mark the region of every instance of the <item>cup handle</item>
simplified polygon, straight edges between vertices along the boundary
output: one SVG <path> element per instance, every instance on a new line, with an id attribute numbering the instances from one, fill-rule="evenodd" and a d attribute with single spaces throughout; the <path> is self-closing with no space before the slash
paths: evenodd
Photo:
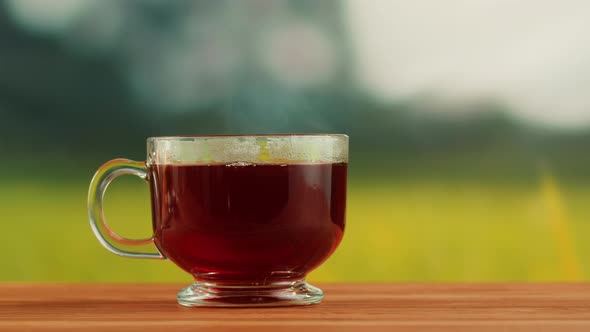
<path id="1" fill-rule="evenodd" d="M 103 201 L 105 192 L 110 183 L 116 178 L 120 176 L 129 174 L 137 176 L 147 181 L 147 168 L 144 162 L 140 162 L 120 158 L 122 159 L 114 159 L 103 164 L 97 171 L 91 181 L 88 196 L 88 213 L 91 227 L 94 234 L 103 247 L 109 251 L 120 256 L 134 258 L 163 259 L 167 259 L 156 247 L 157 253 L 144 253 L 128 251 L 117 248 L 110 243 L 107 238 L 124 245 L 135 246 L 154 243 L 154 237 L 143 239 L 129 239 L 122 237 L 111 230 L 106 221 L 103 210 Z"/>

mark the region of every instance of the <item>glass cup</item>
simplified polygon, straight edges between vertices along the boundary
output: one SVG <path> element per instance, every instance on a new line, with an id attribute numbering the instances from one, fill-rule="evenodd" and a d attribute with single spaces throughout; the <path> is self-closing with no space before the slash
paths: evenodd
<path id="1" fill-rule="evenodd" d="M 348 150 L 348 137 L 343 135 L 254 135 L 250 136 L 212 136 L 152 137 L 147 140 L 147 162 L 139 162 L 123 159 L 114 159 L 101 166 L 91 181 L 88 198 L 88 210 L 91 227 L 98 240 L 108 250 L 123 257 L 168 259 L 193 276 L 195 283 L 181 290 L 177 297 L 179 304 L 186 306 L 279 306 L 320 303 L 323 297 L 323 291 L 305 282 L 306 275 L 325 261 L 334 251 L 342 239 L 345 223 L 345 216 Z M 121 237 L 109 228 L 103 215 L 103 196 L 112 179 L 125 174 L 135 175 L 147 181 L 150 185 L 153 234 L 151 238 L 135 240 Z M 154 243 L 158 252 L 146 253 L 125 250 L 113 246 L 114 242 L 130 246 Z"/>

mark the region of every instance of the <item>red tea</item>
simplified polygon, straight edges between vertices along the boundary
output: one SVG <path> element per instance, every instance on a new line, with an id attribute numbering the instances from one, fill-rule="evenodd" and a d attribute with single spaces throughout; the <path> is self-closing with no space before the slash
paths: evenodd
<path id="1" fill-rule="evenodd" d="M 226 165 L 150 165 L 153 222 L 156 244 L 164 255 L 199 280 L 238 282 L 245 281 L 262 284 L 276 280 L 300 279 L 327 259 L 341 241 L 345 224 L 347 163 L 291 164 L 250 164 L 238 162 Z"/>

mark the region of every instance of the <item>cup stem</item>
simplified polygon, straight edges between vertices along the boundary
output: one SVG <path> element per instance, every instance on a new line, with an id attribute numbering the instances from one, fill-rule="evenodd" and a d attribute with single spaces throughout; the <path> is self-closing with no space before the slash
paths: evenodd
<path id="1" fill-rule="evenodd" d="M 184 306 L 191 307 L 207 306 L 208 307 L 266 307 L 283 306 L 306 305 L 320 303 L 323 298 L 323 294 L 322 290 L 307 283 L 304 279 L 294 281 L 280 281 L 263 285 L 227 285 L 211 282 L 197 282 L 185 288 L 181 289 L 177 296 L 178 303 Z"/>

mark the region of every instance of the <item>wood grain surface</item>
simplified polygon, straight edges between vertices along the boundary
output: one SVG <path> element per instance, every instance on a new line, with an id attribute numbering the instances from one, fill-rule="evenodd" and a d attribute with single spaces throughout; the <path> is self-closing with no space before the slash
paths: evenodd
<path id="1" fill-rule="evenodd" d="M 182 285 L 158 284 L 106 284 L 0 284 L 0 331 L 109 331 L 225 331 L 418 331 L 590 331 L 590 284 L 329 284 L 319 285 L 327 293 L 323 304 L 302 307 L 239 309 L 204 308 L 184 308 L 175 303 L 175 294 Z"/>

